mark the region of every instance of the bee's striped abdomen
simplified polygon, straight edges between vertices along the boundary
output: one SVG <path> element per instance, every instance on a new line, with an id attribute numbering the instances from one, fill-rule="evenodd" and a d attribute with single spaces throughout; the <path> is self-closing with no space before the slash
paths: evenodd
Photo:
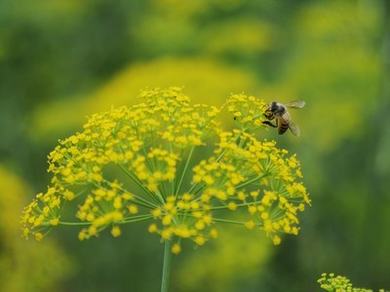
<path id="1" fill-rule="evenodd" d="M 285 133 L 289 127 L 289 123 L 290 119 L 289 113 L 286 111 L 279 117 L 278 124 L 278 132 L 280 135 Z"/>
<path id="2" fill-rule="evenodd" d="M 282 120 L 279 120 L 279 125 L 278 132 L 280 135 L 286 132 L 289 127 L 289 123 Z"/>

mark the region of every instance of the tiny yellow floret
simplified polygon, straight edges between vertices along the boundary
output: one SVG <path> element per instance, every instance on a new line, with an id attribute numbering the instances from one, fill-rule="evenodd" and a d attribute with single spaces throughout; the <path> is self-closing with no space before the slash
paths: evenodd
<path id="1" fill-rule="evenodd" d="M 172 253 L 177 255 L 178 254 L 181 252 L 181 248 L 180 244 L 176 243 L 172 245 L 171 251 Z"/>
<path id="2" fill-rule="evenodd" d="M 115 238 L 120 236 L 121 234 L 121 230 L 118 226 L 114 226 L 111 230 L 111 233 L 114 238 L 115 236 Z"/>

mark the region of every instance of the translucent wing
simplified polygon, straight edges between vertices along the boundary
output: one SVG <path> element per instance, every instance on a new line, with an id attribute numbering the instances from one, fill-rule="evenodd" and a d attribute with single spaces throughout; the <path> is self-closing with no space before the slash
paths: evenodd
<path id="1" fill-rule="evenodd" d="M 300 136 L 300 129 L 294 122 L 290 121 L 289 124 L 289 128 L 293 135 L 298 136 Z"/>
<path id="2" fill-rule="evenodd" d="M 292 101 L 285 104 L 287 107 L 292 108 L 297 108 L 295 109 L 303 108 L 305 105 L 306 104 L 305 101 L 301 100 L 295 100 L 297 101 Z"/>

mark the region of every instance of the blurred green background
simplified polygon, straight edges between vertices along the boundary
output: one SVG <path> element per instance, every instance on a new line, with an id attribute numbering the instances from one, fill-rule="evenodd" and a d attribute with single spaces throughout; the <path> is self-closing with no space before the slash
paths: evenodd
<path id="1" fill-rule="evenodd" d="M 174 260 L 171 291 L 298 291 L 320 291 L 315 281 L 323 271 L 347 275 L 357 286 L 390 288 L 390 10 L 388 0 L 304 1 L 244 0 L 116 0 L 54 0 L 0 0 L 0 291 L 159 291 L 163 245 L 140 224 L 128 226 L 118 240 L 106 234 L 85 242 L 78 242 L 77 229 L 63 228 L 52 233 L 41 244 L 20 239 L 18 220 L 22 206 L 48 183 L 46 156 L 60 138 L 65 137 L 80 127 L 88 114 L 109 109 L 112 105 L 133 104 L 138 91 L 146 87 L 184 86 L 184 91 L 195 101 L 219 105 L 232 93 L 246 92 L 268 100 L 305 99 L 308 107 L 293 114 L 302 131 L 302 137 L 278 136 L 273 132 L 258 134 L 276 139 L 280 145 L 297 153 L 302 162 L 306 185 L 311 193 L 313 204 L 302 216 L 302 229 L 299 237 L 286 237 L 281 246 L 273 247 L 261 234 L 253 235 L 235 227 L 227 228 L 215 242 L 199 249 L 188 248 Z"/>

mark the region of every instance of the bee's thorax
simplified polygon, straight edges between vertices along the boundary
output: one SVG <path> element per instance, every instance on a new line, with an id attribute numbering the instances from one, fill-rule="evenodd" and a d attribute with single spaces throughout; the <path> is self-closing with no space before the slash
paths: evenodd
<path id="1" fill-rule="evenodd" d="M 274 101 L 270 104 L 270 108 L 269 108 L 272 113 L 276 115 L 283 115 L 286 111 L 286 107 L 282 104 Z"/>

